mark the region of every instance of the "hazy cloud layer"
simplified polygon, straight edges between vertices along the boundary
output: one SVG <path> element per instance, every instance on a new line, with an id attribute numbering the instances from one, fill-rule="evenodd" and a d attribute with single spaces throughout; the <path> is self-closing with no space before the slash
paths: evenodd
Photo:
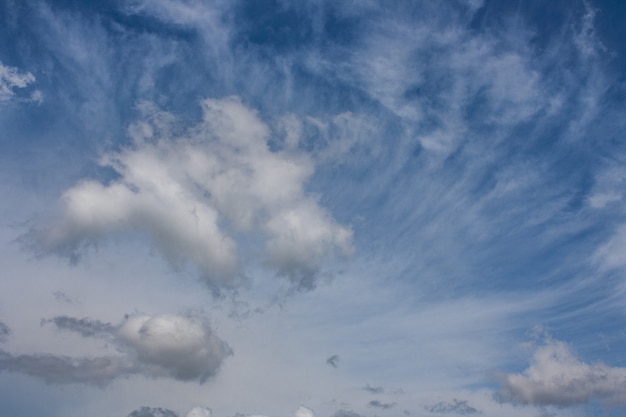
<path id="1" fill-rule="evenodd" d="M 279 274 L 288 277 L 297 287 L 312 288 L 323 261 L 332 258 L 333 254 L 346 255 L 351 254 L 351 230 L 336 223 L 315 197 L 306 194 L 303 186 L 314 170 L 313 160 L 287 145 L 281 150 L 270 150 L 268 143 L 271 132 L 254 111 L 244 106 L 237 97 L 215 100 L 209 99 L 202 102 L 203 120 L 181 137 L 174 137 L 169 130 L 173 116 L 156 111 L 147 104 L 147 119 L 133 125 L 130 130 L 135 145 L 119 152 L 104 155 L 100 163 L 115 170 L 119 178 L 106 184 L 93 180 L 85 180 L 65 192 L 61 200 L 61 217 L 46 229 L 35 234 L 37 250 L 57 252 L 76 260 L 84 247 L 96 243 L 109 235 L 133 231 L 145 233 L 169 261 L 178 265 L 189 262 L 198 267 L 208 284 L 217 289 L 235 287 L 243 275 L 237 243 L 239 237 L 261 235 L 264 239 L 265 263 Z"/>
<path id="2" fill-rule="evenodd" d="M 21 373 L 40 378 L 49 383 L 88 383 L 98 385 L 104 385 L 114 379 L 134 374 L 140 374 L 151 377 L 166 377 L 184 381 L 198 381 L 202 383 L 212 376 L 216 374 L 223 360 L 232 353 L 231 348 L 214 334 L 206 322 L 196 318 L 172 315 L 147 316 L 143 315 L 135 315 L 127 318 L 118 327 L 95 320 L 66 317 L 57 317 L 43 322 L 55 324 L 59 329 L 72 331 L 84 337 L 107 337 L 116 347 L 120 355 L 107 357 L 79 358 L 41 354 L 16 355 L 0 351 L 0 371 Z"/>
<path id="3" fill-rule="evenodd" d="M 598 400 L 606 403 L 621 404 L 626 404 L 626 368 L 616 368 L 607 366 L 603 364 L 588 364 L 580 361 L 565 343 L 552 340 L 537 349 L 528 368 L 523 373 L 506 375 L 503 379 L 497 397 L 502 400 L 520 404 L 571 406 L 585 403 L 591 400 Z"/>

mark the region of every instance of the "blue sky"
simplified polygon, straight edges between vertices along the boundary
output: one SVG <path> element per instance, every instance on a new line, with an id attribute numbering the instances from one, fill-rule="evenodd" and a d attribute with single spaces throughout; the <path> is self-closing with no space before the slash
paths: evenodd
<path id="1" fill-rule="evenodd" d="M 149 1 L 1 0 L 0 5 L 0 327 L 0 414 L 13 416 L 94 417 L 320 417 L 471 416 L 504 417 L 617 416 L 626 412 L 626 332 L 626 194 L 626 112 L 626 5 L 621 1 L 447 0 L 442 2 L 349 0 L 249 1 L 153 0 Z"/>

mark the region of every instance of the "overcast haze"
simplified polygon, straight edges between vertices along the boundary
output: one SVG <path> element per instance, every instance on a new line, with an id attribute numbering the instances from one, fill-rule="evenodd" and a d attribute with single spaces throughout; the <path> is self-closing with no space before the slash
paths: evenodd
<path id="1" fill-rule="evenodd" d="M 437 1 L 213 0 L 0 0 L 0 414 L 13 417 L 380 417 L 415 416 L 559 417 L 622 416 L 626 410 L 626 97 L 626 2 L 605 0 L 453 0 Z"/>

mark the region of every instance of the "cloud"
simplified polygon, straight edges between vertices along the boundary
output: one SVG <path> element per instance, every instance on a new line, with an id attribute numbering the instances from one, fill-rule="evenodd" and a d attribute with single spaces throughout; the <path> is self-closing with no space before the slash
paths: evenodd
<path id="1" fill-rule="evenodd" d="M 395 407 L 396 403 L 384 403 L 378 400 L 372 400 L 367 404 L 371 407 L 387 410 L 392 408 Z"/>
<path id="2" fill-rule="evenodd" d="M 84 337 L 110 336 L 115 327 L 108 323 L 104 323 L 97 320 L 93 320 L 86 318 L 79 319 L 66 316 L 58 316 L 47 320 L 42 320 L 42 324 L 49 323 L 53 323 L 58 329 L 72 331 L 77 333 Z"/>
<path id="3" fill-rule="evenodd" d="M 334 354 L 326 359 L 326 363 L 334 368 L 336 368 L 338 367 L 338 363 L 340 358 L 339 355 Z"/>
<path id="4" fill-rule="evenodd" d="M 120 357 L 75 358 L 64 356 L 29 354 L 16 355 L 0 350 L 0 372 L 14 372 L 40 378 L 47 383 L 57 384 L 70 383 L 87 383 L 101 386 L 122 375 L 126 376 L 137 373 L 138 369 Z"/>
<path id="5" fill-rule="evenodd" d="M 315 417 L 315 415 L 314 411 L 302 405 L 298 407 L 294 413 L 294 417 Z"/>
<path id="6" fill-rule="evenodd" d="M 380 394 L 384 392 L 384 391 L 383 387 L 375 387 L 369 385 L 369 384 L 364 387 L 363 386 L 363 390 L 367 391 L 374 394 Z"/>
<path id="7" fill-rule="evenodd" d="M 625 404 L 626 382 L 626 368 L 610 367 L 600 363 L 596 364 L 589 364 L 582 362 L 574 355 L 566 344 L 559 341 L 551 340 L 537 349 L 529 367 L 522 373 L 504 375 L 502 379 L 500 388 L 496 395 L 499 400 L 520 404 L 568 406 L 587 403 L 592 400 L 597 400 L 607 403 Z"/>
<path id="8" fill-rule="evenodd" d="M 243 236 L 262 236 L 264 240 L 265 264 L 300 288 L 312 289 L 324 261 L 335 254 L 348 255 L 352 250 L 350 229 L 335 222 L 314 196 L 305 194 L 304 184 L 314 171 L 313 161 L 304 154 L 293 150 L 271 150 L 268 145 L 271 132 L 255 113 L 234 96 L 222 99 L 207 99 L 202 102 L 203 120 L 181 137 L 171 137 L 171 114 L 153 111 L 144 121 L 135 123 L 129 130 L 135 146 L 102 156 L 101 165 L 112 168 L 120 177 L 106 184 L 93 180 L 85 180 L 66 191 L 61 198 L 61 215 L 47 227 L 32 233 L 35 249 L 41 253 L 56 252 L 77 261 L 85 248 L 95 244 L 110 235 L 117 235 L 129 231 L 140 232 L 150 237 L 154 245 L 174 265 L 190 263 L 197 267 L 208 284 L 215 290 L 237 287 L 243 276 L 237 239 Z"/>
<path id="9" fill-rule="evenodd" d="M 0 322 L 0 342 L 2 342 L 6 341 L 11 332 L 9 327 L 4 323 L 1 320 Z"/>
<path id="10" fill-rule="evenodd" d="M 13 98 L 15 94 L 14 89 L 24 89 L 31 83 L 35 82 L 35 78 L 31 72 L 20 72 L 18 68 L 3 65 L 0 61 L 0 102 L 8 101 Z M 43 100 L 43 96 L 40 91 L 31 92 L 31 101 L 41 102 Z"/>
<path id="11" fill-rule="evenodd" d="M 155 376 L 165 376 L 185 381 L 196 380 L 203 382 L 216 373 L 223 360 L 228 356 L 232 355 L 232 349 L 222 340 L 215 336 L 206 323 L 198 319 L 171 315 L 153 316 L 137 315 L 128 318 L 117 330 L 118 339 L 126 344 L 141 365 L 143 372 Z"/>
<path id="12" fill-rule="evenodd" d="M 212 414 L 210 409 L 196 406 L 191 409 L 186 415 L 186 417 L 211 417 Z"/>
<path id="13" fill-rule="evenodd" d="M 159 407 L 153 408 L 145 406 L 133 411 L 126 417 L 178 417 L 178 414 L 171 410 Z"/>
<path id="14" fill-rule="evenodd" d="M 338 411 L 334 413 L 332 417 L 363 417 L 363 416 L 355 412 L 347 410 L 338 410 Z"/>
<path id="15" fill-rule="evenodd" d="M 182 381 L 197 381 L 201 383 L 216 374 L 223 360 L 233 353 L 231 348 L 214 334 L 206 322 L 197 318 L 172 315 L 136 315 L 126 318 L 120 325 L 115 326 L 95 320 L 74 318 L 61 316 L 42 322 L 55 324 L 59 329 L 75 332 L 83 337 L 105 337 L 118 348 L 120 355 L 114 356 L 87 358 L 76 358 L 43 354 L 15 355 L 0 350 L 0 371 L 15 372 L 38 377 L 49 383 L 88 383 L 101 386 L 117 378 L 137 374 L 141 374 L 150 377 L 167 377 Z"/>
<path id="16" fill-rule="evenodd" d="M 432 413 L 451 413 L 463 415 L 475 414 L 479 412 L 477 409 L 469 405 L 467 400 L 459 400 L 455 398 L 450 402 L 440 402 L 434 405 L 430 406 L 423 407 L 428 411 Z"/>

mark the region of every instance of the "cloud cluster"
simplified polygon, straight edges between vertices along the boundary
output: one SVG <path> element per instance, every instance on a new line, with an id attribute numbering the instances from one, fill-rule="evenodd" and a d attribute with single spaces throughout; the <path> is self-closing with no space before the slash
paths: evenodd
<path id="1" fill-rule="evenodd" d="M 467 415 L 479 413 L 477 409 L 469 405 L 467 400 L 459 400 L 455 398 L 450 402 L 440 402 L 431 406 L 425 406 L 424 408 L 428 411 L 432 413 L 452 413 L 462 415 Z"/>
<path id="2" fill-rule="evenodd" d="M 16 68 L 4 65 L 0 61 L 0 102 L 7 101 L 13 98 L 15 94 L 15 89 L 21 89 L 25 88 L 30 84 L 34 82 L 35 78 L 31 72 L 21 72 Z M 38 91 L 34 91 L 31 96 L 31 101 L 42 101 L 42 94 Z"/>
<path id="3" fill-rule="evenodd" d="M 558 341 L 550 341 L 538 348 L 533 357 L 530 367 L 521 373 L 505 375 L 496 396 L 501 400 L 521 404 L 568 406 L 586 403 L 591 400 L 598 400 L 608 403 L 614 403 L 625 404 L 626 392 L 626 368 L 609 367 L 603 364 L 588 364 L 580 361 L 565 343 Z"/>
<path id="4" fill-rule="evenodd" d="M 184 381 L 198 381 L 202 383 L 215 374 L 225 358 L 233 353 L 231 348 L 214 334 L 206 322 L 197 318 L 173 315 L 159 315 L 155 316 L 135 315 L 127 318 L 117 326 L 95 320 L 74 318 L 61 316 L 41 322 L 54 324 L 61 330 L 72 331 L 84 337 L 104 338 L 116 347 L 120 354 L 114 356 L 90 357 L 76 358 L 43 354 L 32 354 L 14 355 L 0 350 L 0 371 L 21 373 L 40 378 L 49 383 L 87 383 L 97 385 L 104 385 L 114 379 L 135 374 L 139 374 L 151 377 L 166 377 Z"/>
<path id="5" fill-rule="evenodd" d="M 144 406 L 130 413 L 127 417 L 179 417 L 179 414 L 171 410 L 165 408 L 159 407 L 150 407 Z M 191 409 L 184 417 L 211 417 L 211 411 L 206 408 L 196 406 Z"/>
<path id="6" fill-rule="evenodd" d="M 152 112 L 145 121 L 134 124 L 130 130 L 135 146 L 103 156 L 102 164 L 113 169 L 119 177 L 107 184 L 93 180 L 85 180 L 65 192 L 61 199 L 61 217 L 35 236 L 37 249 L 44 252 L 52 251 L 77 259 L 84 247 L 94 244 L 109 235 L 135 231 L 145 233 L 169 261 L 177 265 L 190 263 L 198 267 L 207 283 L 215 289 L 236 287 L 243 275 L 237 237 L 261 237 L 264 241 L 265 264 L 300 288 L 312 288 L 323 261 L 337 253 L 348 256 L 352 250 L 350 229 L 337 223 L 314 197 L 305 193 L 304 184 L 314 171 L 313 160 L 292 148 L 273 150 L 269 148 L 270 128 L 235 96 L 222 99 L 209 99 L 202 102 L 203 120 L 181 137 L 171 137 L 171 115 L 163 112 Z"/>

